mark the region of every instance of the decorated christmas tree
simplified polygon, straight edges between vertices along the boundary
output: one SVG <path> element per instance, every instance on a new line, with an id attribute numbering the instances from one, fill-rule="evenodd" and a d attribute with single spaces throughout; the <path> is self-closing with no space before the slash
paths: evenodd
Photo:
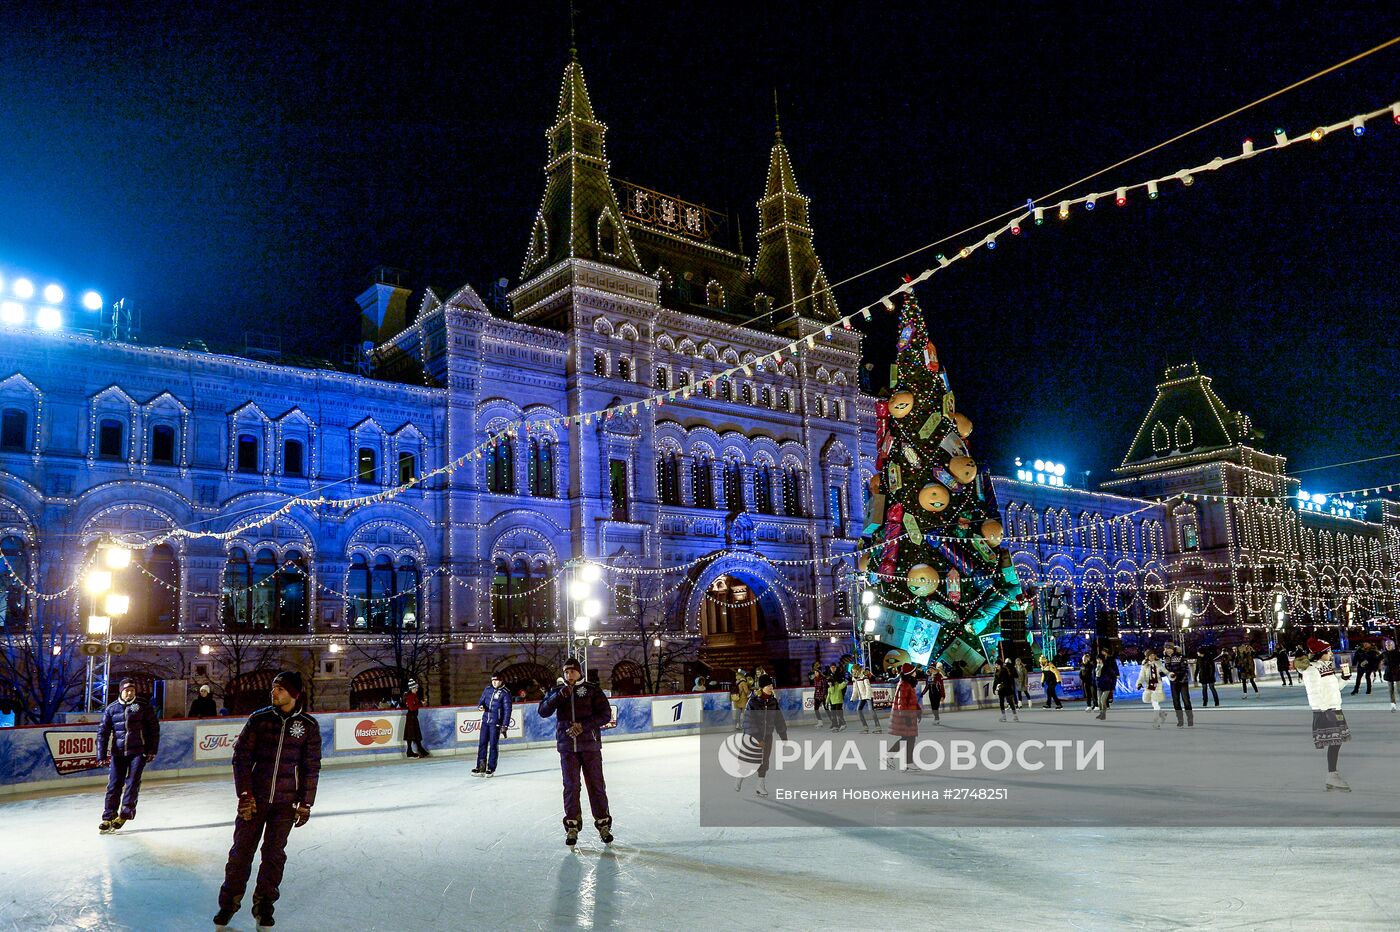
<path id="1" fill-rule="evenodd" d="M 996 616 L 1021 590 L 1002 540 L 1003 530 L 990 477 L 979 469 L 966 444 L 973 423 L 956 409 L 949 378 L 926 331 L 922 312 L 911 294 L 901 306 L 896 365 L 891 367 L 889 399 L 877 403 L 877 461 L 868 495 L 861 571 L 867 574 L 880 608 L 873 626 L 874 639 L 883 646 L 887 665 L 905 661 L 920 663 L 963 661 L 971 671 L 996 657 L 1000 631 Z"/>

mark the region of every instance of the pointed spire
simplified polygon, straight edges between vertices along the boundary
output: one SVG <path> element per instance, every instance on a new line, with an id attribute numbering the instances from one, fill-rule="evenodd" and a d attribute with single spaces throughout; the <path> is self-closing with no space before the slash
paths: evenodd
<path id="1" fill-rule="evenodd" d="M 780 115 L 778 99 L 778 92 L 775 86 L 773 90 L 775 121 L 775 142 L 781 142 L 782 136 L 780 122 Z"/>
<path id="2" fill-rule="evenodd" d="M 827 280 L 812 245 L 812 232 L 808 214 L 809 200 L 798 191 L 789 156 L 778 124 L 777 99 L 775 90 L 775 135 L 764 196 L 759 202 L 758 252 L 754 272 L 759 289 L 771 298 L 775 309 L 774 322 L 781 332 L 795 316 L 819 320 L 831 320 L 838 314 L 835 301 L 827 289 Z"/>
<path id="3" fill-rule="evenodd" d="M 800 195 L 796 183 L 788 153 L 783 141 L 780 128 L 775 131 L 775 139 L 770 155 L 770 164 L 764 196 L 765 199 L 781 194 Z"/>
<path id="4" fill-rule="evenodd" d="M 565 70 L 558 111 L 556 117 L 560 120 L 571 117 L 577 120 L 594 122 L 595 118 L 588 95 L 583 70 L 577 59 L 576 49 L 571 48 L 571 59 Z"/>

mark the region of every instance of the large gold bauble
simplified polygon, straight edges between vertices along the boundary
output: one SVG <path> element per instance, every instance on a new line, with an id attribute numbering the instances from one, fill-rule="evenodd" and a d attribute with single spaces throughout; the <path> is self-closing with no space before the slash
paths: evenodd
<path id="1" fill-rule="evenodd" d="M 1002 523 L 994 519 L 987 519 L 981 526 L 981 534 L 988 546 L 994 548 L 999 546 L 1003 540 L 1004 529 Z"/>
<path id="2" fill-rule="evenodd" d="M 918 497 L 920 506 L 928 511 L 936 513 L 946 510 L 951 500 L 951 495 L 948 489 L 940 483 L 935 482 L 924 486 L 920 491 Z"/>
<path id="3" fill-rule="evenodd" d="M 916 405 L 914 393 L 907 391 L 894 392 L 889 401 L 889 411 L 894 418 L 901 419 L 914 411 Z"/>
<path id="4" fill-rule="evenodd" d="M 956 456 L 951 459 L 948 469 L 959 482 L 965 484 L 971 483 L 977 475 L 977 466 L 973 459 L 967 456 Z"/>
<path id="5" fill-rule="evenodd" d="M 972 433 L 973 425 L 969 418 L 959 412 L 953 415 L 954 422 L 959 436 L 965 439 Z"/>
<path id="6" fill-rule="evenodd" d="M 940 581 L 940 577 L 937 571 L 927 564 L 918 564 L 911 568 L 907 575 L 907 585 L 911 593 L 919 597 L 925 597 L 931 594 L 937 587 Z"/>

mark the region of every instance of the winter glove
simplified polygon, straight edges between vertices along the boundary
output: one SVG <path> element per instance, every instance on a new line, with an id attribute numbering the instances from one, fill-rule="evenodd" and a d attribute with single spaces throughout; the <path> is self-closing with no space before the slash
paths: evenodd
<path id="1" fill-rule="evenodd" d="M 308 805 L 300 804 L 294 807 L 294 815 L 293 828 L 305 825 L 310 818 L 311 810 Z"/>
<path id="2" fill-rule="evenodd" d="M 145 762 L 149 763 L 154 760 L 155 754 L 145 754 L 144 757 Z"/>
<path id="3" fill-rule="evenodd" d="M 255 817 L 257 810 L 257 804 L 254 796 L 250 793 L 246 793 L 239 797 L 238 811 L 238 819 L 246 821 L 250 821 Z"/>
<path id="4" fill-rule="evenodd" d="M 574 738 L 583 733 L 583 726 L 576 722 L 571 724 L 567 730 L 567 734 Z"/>

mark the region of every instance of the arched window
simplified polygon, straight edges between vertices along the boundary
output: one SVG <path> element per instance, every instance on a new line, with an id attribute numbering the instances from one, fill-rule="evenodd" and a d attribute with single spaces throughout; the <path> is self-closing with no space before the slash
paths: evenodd
<path id="1" fill-rule="evenodd" d="M 305 476 L 304 448 L 301 440 L 288 439 L 283 442 L 283 474 L 289 476 Z"/>
<path id="2" fill-rule="evenodd" d="M 393 607 L 392 602 L 394 594 L 395 570 L 392 559 L 388 555 L 382 554 L 374 558 L 370 574 L 370 595 L 371 599 L 369 621 L 371 629 L 382 630 L 389 628 L 393 619 Z"/>
<path id="3" fill-rule="evenodd" d="M 0 416 L 0 450 L 13 451 L 24 451 L 29 449 L 28 420 L 28 411 L 14 408 L 6 408 Z"/>
<path id="4" fill-rule="evenodd" d="M 698 383 L 700 396 L 707 399 L 713 397 L 713 384 L 707 374 L 702 374 Z"/>
<path id="5" fill-rule="evenodd" d="M 751 383 L 742 383 L 740 391 L 740 399 L 742 403 L 752 405 L 754 400 L 753 387 Z"/>
<path id="6" fill-rule="evenodd" d="M 620 356 L 618 360 L 618 377 L 626 381 L 633 381 L 633 367 L 632 360 L 628 357 L 624 356 Z"/>
<path id="7" fill-rule="evenodd" d="M 229 631 L 245 631 L 251 628 L 252 610 L 252 594 L 250 588 L 252 584 L 251 565 L 245 550 L 235 547 L 229 552 L 224 569 L 222 587 L 222 608 L 224 628 Z"/>
<path id="8" fill-rule="evenodd" d="M 159 424 L 152 427 L 150 458 L 151 463 L 158 465 L 173 465 L 175 461 L 175 430 L 171 425 Z"/>
<path id="9" fill-rule="evenodd" d="M 723 290 L 719 283 L 715 281 L 710 281 L 706 287 L 706 304 L 711 307 L 720 308 L 724 307 L 724 301 Z"/>
<path id="10" fill-rule="evenodd" d="M 1171 439 L 1166 427 L 1161 422 L 1157 422 L 1152 429 L 1151 438 L 1154 453 L 1160 455 L 1168 452 L 1171 446 Z"/>
<path id="11" fill-rule="evenodd" d="M 174 552 L 169 545 L 162 544 L 154 547 L 146 563 L 146 574 L 138 574 L 145 585 L 144 592 L 134 593 L 132 610 L 124 621 L 133 623 L 126 630 L 139 630 L 145 633 L 174 633 L 178 628 L 179 590 L 178 567 Z"/>
<path id="12" fill-rule="evenodd" d="M 765 385 L 761 390 L 761 406 L 768 408 L 772 408 L 773 404 L 773 396 L 772 389 Z"/>
<path id="13" fill-rule="evenodd" d="M 601 350 L 596 350 L 594 354 L 594 362 L 593 367 L 594 375 L 598 377 L 606 377 L 608 374 L 608 352 Z"/>
<path id="14" fill-rule="evenodd" d="M 400 452 L 398 460 L 398 485 L 404 485 L 417 477 L 416 464 L 416 455 L 410 452 Z"/>
<path id="15" fill-rule="evenodd" d="M 514 494 L 514 479 L 513 450 L 508 440 L 498 440 L 488 451 L 487 463 L 488 471 L 487 479 L 489 491 L 498 494 Z"/>
<path id="16" fill-rule="evenodd" d="M 610 256 L 617 256 L 617 236 L 616 227 L 610 216 L 605 214 L 599 221 L 598 235 L 599 251 Z"/>
<path id="17" fill-rule="evenodd" d="M 270 549 L 265 548 L 258 551 L 253 566 L 252 621 L 253 629 L 261 631 L 272 631 L 276 618 L 277 597 L 276 588 L 276 578 L 278 567 L 277 555 Z"/>
<path id="18" fill-rule="evenodd" d="M 718 399 L 728 402 L 733 400 L 733 391 L 731 383 L 727 377 L 721 377 L 718 382 Z"/>
<path id="19" fill-rule="evenodd" d="M 276 580 L 277 598 L 274 629 L 280 631 L 305 631 L 309 625 L 309 603 L 307 589 L 309 570 L 306 559 L 299 551 L 293 550 L 287 553 L 278 572 Z"/>
<path id="20" fill-rule="evenodd" d="M 493 582 L 493 615 L 496 621 L 495 627 L 498 631 L 515 632 L 527 630 L 529 601 L 529 590 L 531 586 L 531 575 L 529 565 L 525 558 L 517 557 L 511 564 L 503 559 L 496 560 L 496 575 Z"/>
<path id="21" fill-rule="evenodd" d="M 254 473 L 259 471 L 259 441 L 256 435 L 242 432 L 238 437 L 236 451 L 236 471 L 243 473 Z"/>
<path id="22" fill-rule="evenodd" d="M 844 402 L 839 399 L 833 399 L 831 403 L 831 410 L 832 418 L 836 420 L 844 420 Z"/>
<path id="23" fill-rule="evenodd" d="M 546 562 L 538 559 L 534 566 L 531 585 L 526 595 L 527 627 L 532 630 L 551 630 L 556 627 L 554 618 L 555 590 L 552 570 Z"/>
<path id="24" fill-rule="evenodd" d="M 364 483 L 377 483 L 377 450 L 372 447 L 360 447 L 357 452 L 357 481 Z"/>
<path id="25" fill-rule="evenodd" d="M 826 418 L 826 404 L 825 397 L 819 395 L 815 397 L 814 407 L 815 405 L 815 413 L 818 418 Z"/>
<path id="26" fill-rule="evenodd" d="M 687 388 L 690 384 L 690 379 L 691 375 L 689 371 L 683 369 L 677 371 L 675 375 L 675 388 Z"/>
<path id="27" fill-rule="evenodd" d="M 714 509 L 714 498 L 712 465 L 709 455 L 701 453 L 692 460 L 692 496 L 694 508 Z"/>
<path id="28" fill-rule="evenodd" d="M 125 445 L 124 441 L 125 427 L 123 422 L 114 418 L 104 418 L 99 422 L 98 453 L 99 457 L 105 459 L 125 459 Z"/>
<path id="29" fill-rule="evenodd" d="M 657 462 L 658 499 L 662 505 L 677 506 L 682 505 L 679 464 L 679 456 L 673 451 L 659 454 Z"/>
<path id="30" fill-rule="evenodd" d="M 723 482 L 726 510 L 733 512 L 746 510 L 746 504 L 743 479 L 743 466 L 739 461 L 731 459 L 725 462 Z"/>
<path id="31" fill-rule="evenodd" d="M 670 388 L 667 368 L 662 365 L 655 366 L 654 377 L 654 387 L 665 390 Z"/>
<path id="32" fill-rule="evenodd" d="M 17 535 L 8 535 L 0 539 L 0 553 L 4 558 L 4 562 L 0 562 L 0 629 L 22 629 L 26 627 L 29 613 L 29 598 L 23 584 L 29 581 L 29 553 L 26 541 Z"/>
<path id="33" fill-rule="evenodd" d="M 417 630 L 421 628 L 424 622 L 421 610 L 421 576 L 416 560 L 408 555 L 400 558 L 396 574 L 393 607 L 393 623 L 405 629 Z"/>
<path id="34" fill-rule="evenodd" d="M 555 497 L 554 471 L 554 441 L 550 438 L 531 438 L 530 447 L 529 476 L 531 495 L 537 497 Z"/>
<path id="35" fill-rule="evenodd" d="M 784 472 L 783 493 L 785 514 L 794 517 L 805 517 L 805 510 L 802 495 L 802 489 L 805 477 L 803 471 L 796 467 L 790 466 Z"/>
<path id="36" fill-rule="evenodd" d="M 789 390 L 784 389 L 779 392 L 779 408 L 784 411 L 790 412 L 792 409 L 792 398 Z"/>
<path id="37" fill-rule="evenodd" d="M 355 554 L 352 558 L 352 562 L 348 576 L 347 591 L 351 616 L 350 623 L 351 630 L 367 630 L 370 622 L 370 568 L 367 558 L 362 554 Z"/>
<path id="38" fill-rule="evenodd" d="M 764 514 L 774 514 L 773 485 L 773 479 L 770 467 L 766 464 L 760 464 L 755 469 L 754 478 L 755 510 Z"/>

